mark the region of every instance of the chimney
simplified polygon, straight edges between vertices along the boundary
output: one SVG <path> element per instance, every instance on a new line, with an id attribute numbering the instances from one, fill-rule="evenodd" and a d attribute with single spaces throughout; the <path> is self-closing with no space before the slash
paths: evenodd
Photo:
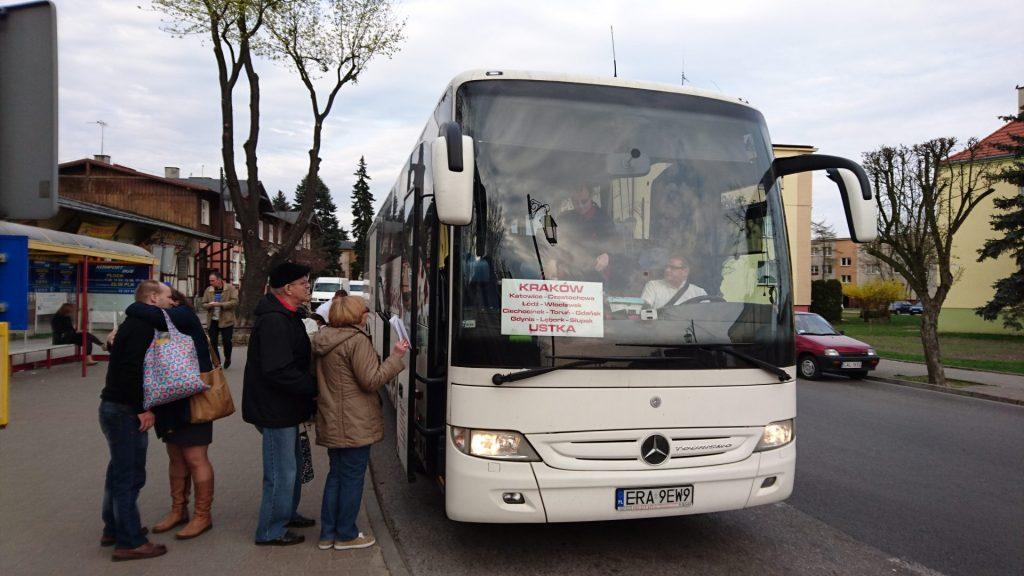
<path id="1" fill-rule="evenodd" d="M 1024 113 L 1024 86 L 1015 86 L 1018 93 L 1018 113 Z"/>
<path id="2" fill-rule="evenodd" d="M 180 168 L 176 167 L 164 167 L 164 177 L 168 179 L 180 179 Z"/>
<path id="3" fill-rule="evenodd" d="M 111 164 L 111 157 L 108 155 L 104 155 L 96 154 L 98 155 L 94 155 L 94 160 L 106 164 Z"/>

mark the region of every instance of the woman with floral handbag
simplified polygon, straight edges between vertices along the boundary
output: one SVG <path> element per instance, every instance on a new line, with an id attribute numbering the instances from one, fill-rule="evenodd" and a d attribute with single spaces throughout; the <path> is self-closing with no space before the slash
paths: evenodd
<path id="1" fill-rule="evenodd" d="M 189 404 L 194 395 L 153 407 L 156 418 L 155 428 L 157 435 L 164 442 L 169 459 L 168 468 L 172 506 L 166 517 L 152 527 L 154 533 L 166 532 L 184 523 L 186 525 L 174 535 L 179 539 L 193 538 L 212 528 L 211 508 L 214 490 L 214 470 L 208 458 L 208 448 L 212 440 L 212 422 L 193 424 Z M 172 289 L 172 308 L 164 309 L 149 306 L 137 312 L 149 316 L 153 322 L 169 317 L 168 331 L 177 331 L 189 337 L 194 348 L 199 373 L 206 374 L 214 369 L 207 337 L 200 321 L 183 294 Z M 189 488 L 195 485 L 195 512 L 190 520 L 188 512 Z"/>

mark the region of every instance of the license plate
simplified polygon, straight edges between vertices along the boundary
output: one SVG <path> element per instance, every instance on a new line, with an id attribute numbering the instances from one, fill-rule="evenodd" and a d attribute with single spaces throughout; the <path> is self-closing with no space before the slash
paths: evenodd
<path id="1" fill-rule="evenodd" d="M 842 363 L 841 367 L 845 369 L 852 368 L 861 368 L 863 363 L 859 362 L 842 362 Z"/>
<path id="2" fill-rule="evenodd" d="M 692 485 L 650 488 L 616 488 L 615 501 L 616 510 L 622 511 L 641 510 L 648 510 L 683 507 L 689 507 L 693 505 L 694 489 Z"/>

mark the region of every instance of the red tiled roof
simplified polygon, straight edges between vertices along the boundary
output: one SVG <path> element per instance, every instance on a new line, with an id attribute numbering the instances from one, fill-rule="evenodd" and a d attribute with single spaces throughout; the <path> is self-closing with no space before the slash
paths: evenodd
<path id="1" fill-rule="evenodd" d="M 979 159 L 990 158 L 1009 155 L 1010 153 L 1005 150 L 996 147 L 997 144 L 1008 145 L 1012 145 L 1017 143 L 1011 139 L 1011 136 L 1024 137 L 1024 122 L 1020 121 L 1013 121 L 1008 123 L 979 142 L 976 149 L 975 159 Z M 966 160 L 970 158 L 970 150 L 964 150 L 949 157 L 948 161 L 954 162 Z"/>

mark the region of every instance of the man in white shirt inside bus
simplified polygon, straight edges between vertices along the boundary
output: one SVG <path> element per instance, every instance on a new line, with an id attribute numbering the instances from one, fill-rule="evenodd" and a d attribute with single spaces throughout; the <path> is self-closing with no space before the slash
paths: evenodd
<path id="1" fill-rule="evenodd" d="M 664 270 L 664 275 L 662 279 L 648 281 L 643 288 L 642 298 L 648 307 L 654 309 L 659 309 L 667 306 L 680 304 L 690 299 L 707 294 L 705 290 L 688 282 L 690 267 L 689 261 L 684 255 L 677 253 L 670 256 Z"/>

